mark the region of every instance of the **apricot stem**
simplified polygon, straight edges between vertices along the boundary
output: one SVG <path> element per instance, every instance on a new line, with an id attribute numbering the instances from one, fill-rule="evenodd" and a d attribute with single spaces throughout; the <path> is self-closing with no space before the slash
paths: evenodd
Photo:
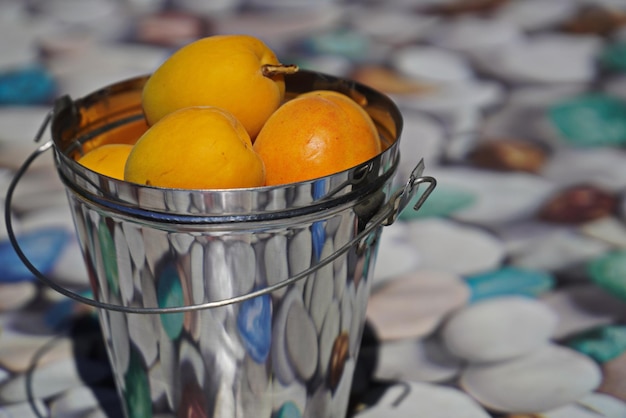
<path id="1" fill-rule="evenodd" d="M 296 73 L 299 69 L 298 65 L 292 64 L 287 65 L 283 64 L 274 65 L 270 64 L 266 64 L 261 67 L 261 69 L 263 76 L 268 77 L 273 77 L 279 75 L 287 75 Z"/>

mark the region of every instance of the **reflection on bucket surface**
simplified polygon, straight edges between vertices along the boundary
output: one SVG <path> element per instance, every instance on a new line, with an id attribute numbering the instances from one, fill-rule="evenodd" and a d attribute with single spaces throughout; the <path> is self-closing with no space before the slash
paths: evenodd
<path id="1" fill-rule="evenodd" d="M 381 209 L 392 206 L 393 218 L 411 196 L 394 194 L 392 183 L 399 156 L 400 113 L 389 99 L 372 90 L 352 82 L 317 73 L 303 71 L 287 80 L 287 91 L 295 94 L 316 89 L 330 89 L 367 98 L 366 109 L 376 122 L 387 147 L 379 156 L 353 169 L 316 180 L 275 187 L 223 191 L 162 189 L 137 185 L 98 175 L 74 162 L 97 134 L 113 131 L 141 119 L 140 96 L 145 77 L 117 83 L 76 101 L 60 99 L 51 118 L 56 167 L 66 186 L 78 236 L 97 303 L 104 336 L 117 385 L 127 417 L 342 417 L 346 414 L 354 370 L 360 344 L 379 237 L 382 230 Z"/>
<path id="2" fill-rule="evenodd" d="M 375 246 L 368 246 L 359 253 L 355 249 L 295 284 L 269 294 L 257 296 L 239 303 L 204 310 L 153 315 L 129 314 L 105 310 L 100 312 L 103 329 L 113 365 L 130 416 L 143 416 L 136 411 L 149 411 L 154 403 L 154 412 L 187 411 L 199 408 L 216 417 L 243 416 L 269 416 L 290 404 L 303 414 L 313 398 L 324 402 L 326 413 L 318 416 L 344 416 L 351 380 L 360 340 L 370 282 L 365 275 L 374 261 Z M 220 299 L 263 285 L 283 267 L 287 275 L 297 267 L 288 261 L 295 257 L 302 266 L 303 259 L 315 264 L 312 248 L 312 224 L 298 222 L 297 228 L 269 230 L 254 236 L 212 235 L 209 230 L 191 238 L 181 249 L 176 244 L 191 235 L 170 230 L 152 231 L 144 244 L 144 259 L 132 256 L 124 231 L 142 229 L 131 222 L 109 218 L 104 223 L 100 212 L 83 206 L 79 209 L 85 220 L 84 229 L 79 231 L 87 259 L 93 269 L 100 298 L 125 305 L 169 307 Z M 337 214 L 324 221 L 328 237 L 322 251 L 322 256 L 347 241 L 355 222 L 354 214 Z M 99 228 L 107 228 L 115 244 L 115 259 L 129 261 L 117 264 L 120 278 L 129 278 L 129 283 L 110 286 L 105 249 L 97 240 Z M 246 263 L 255 263 L 240 275 L 238 261 L 244 253 Z M 147 383 L 150 391 L 138 387 Z"/>

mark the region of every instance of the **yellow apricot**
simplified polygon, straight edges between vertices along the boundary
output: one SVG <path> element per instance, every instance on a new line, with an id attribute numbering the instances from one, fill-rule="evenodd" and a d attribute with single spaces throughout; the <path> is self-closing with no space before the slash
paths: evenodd
<path id="1" fill-rule="evenodd" d="M 244 126 L 253 140 L 264 122 L 278 107 L 284 99 L 285 87 L 283 74 L 296 71 L 296 66 L 282 66 L 272 50 L 258 38 L 247 35 L 216 35 L 200 39 L 184 46 L 171 55 L 147 80 L 143 90 L 142 101 L 144 113 L 150 126 L 167 114 L 178 109 L 193 106 L 213 106 L 222 108 L 233 114 Z"/>
<path id="2" fill-rule="evenodd" d="M 339 172 L 351 168 L 380 154 L 381 148 L 378 132 L 368 114 L 355 102 L 346 96 L 338 96 L 339 93 L 312 92 L 304 94 L 286 102 L 271 115 L 258 135 L 254 144 L 254 148 L 264 161 L 266 172 L 266 185 L 276 185 L 309 180 Z"/>
<path id="3" fill-rule="evenodd" d="M 124 170 L 127 159 L 133 147 L 131 144 L 105 144 L 91 150 L 78 159 L 78 163 L 91 170 L 103 175 L 120 180 L 124 180 Z"/>
<path id="4" fill-rule="evenodd" d="M 126 181 L 159 187 L 190 189 L 219 189 L 257 187 L 264 185 L 265 177 L 263 162 L 253 149 L 249 135 L 241 123 L 230 113 L 220 108 L 208 106 L 199 106 L 180 109 L 165 116 L 147 130 L 136 143 L 127 160 L 124 177 Z"/>

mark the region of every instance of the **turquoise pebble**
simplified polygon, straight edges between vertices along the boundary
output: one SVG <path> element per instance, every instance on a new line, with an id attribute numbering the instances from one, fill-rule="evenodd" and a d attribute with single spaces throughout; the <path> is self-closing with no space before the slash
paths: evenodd
<path id="1" fill-rule="evenodd" d="M 147 371 L 141 360 L 141 355 L 132 349 L 128 368 L 124 376 L 125 384 L 125 388 L 123 393 L 124 403 L 127 410 L 127 416 L 135 418 L 147 418 L 152 417 L 152 410 L 150 388 L 149 380 L 147 376 Z"/>
<path id="2" fill-rule="evenodd" d="M 618 146 L 626 144 L 626 103 L 618 98 L 603 94 L 586 94 L 555 104 L 548 109 L 548 117 L 562 136 L 570 145 L 583 147 L 604 146 Z"/>
<path id="3" fill-rule="evenodd" d="M 626 352 L 626 326 L 609 325 L 597 328 L 577 336 L 566 342 L 568 346 L 582 353 L 587 355 L 600 363 L 604 363 L 616 358 Z"/>
<path id="4" fill-rule="evenodd" d="M 88 217 L 82 218 L 86 224 L 82 224 L 80 216 L 76 216 L 77 221 L 75 222 L 78 239 L 84 252 L 84 259 L 87 271 L 90 278 L 90 281 L 95 282 L 96 273 L 97 257 L 96 250 L 97 252 L 96 239 L 97 229 L 93 221 Z"/>
<path id="5" fill-rule="evenodd" d="M 363 266 L 363 270 L 362 275 L 363 279 L 368 279 L 375 266 L 377 254 L 377 242 L 380 238 L 380 233 L 373 233 L 368 236 L 366 241 L 367 247 L 364 256 L 365 257 Z"/>
<path id="6" fill-rule="evenodd" d="M 157 297 L 158 303 L 160 308 L 167 308 L 184 306 L 184 298 L 183 291 L 179 276 L 175 265 L 168 263 L 158 273 Z M 184 313 L 178 312 L 176 313 L 165 313 L 160 315 L 162 325 L 167 335 L 172 340 L 176 340 L 182 331 L 184 323 Z"/>
<path id="7" fill-rule="evenodd" d="M 409 220 L 431 217 L 443 217 L 448 216 L 457 211 L 470 206 L 475 202 L 475 196 L 471 192 L 444 186 L 446 185 L 438 185 L 427 198 L 419 210 L 416 212 L 413 208 L 420 197 L 419 192 L 399 215 L 399 219 L 408 221 Z"/>
<path id="8" fill-rule="evenodd" d="M 114 240 L 110 231 L 104 220 L 101 220 L 98 226 L 97 235 L 101 256 L 102 254 L 102 261 L 107 282 L 111 293 L 117 295 L 119 294 L 119 281 L 118 272 L 117 257 Z"/>
<path id="9" fill-rule="evenodd" d="M 531 297 L 535 297 L 553 288 L 554 286 L 554 278 L 548 273 L 543 271 L 526 269 L 510 266 L 501 268 L 501 269 L 467 277 L 466 282 L 470 289 L 470 302 L 496 297 L 508 295 L 519 295 Z"/>
<path id="10" fill-rule="evenodd" d="M 32 105 L 49 103 L 54 96 L 57 88 L 56 83 L 50 73 L 43 68 L 36 66 L 30 67 L 14 69 L 0 73 L 0 105 Z"/>
<path id="11" fill-rule="evenodd" d="M 273 418 L 299 418 L 303 417 L 298 407 L 293 403 L 293 402 L 289 401 L 284 403 L 276 413 Z"/>
<path id="12" fill-rule="evenodd" d="M 271 297 L 268 295 L 262 295 L 242 302 L 237 319 L 237 326 L 246 351 L 255 362 L 262 363 L 266 360 L 270 350 L 271 344 L 271 323 L 272 319 L 271 302 Z"/>
<path id="13" fill-rule="evenodd" d="M 345 29 L 340 29 L 314 35 L 303 41 L 303 46 L 306 52 L 316 55 L 337 55 L 348 58 L 359 59 L 367 55 L 369 48 L 369 42 L 367 38 L 357 32 Z"/>
<path id="14" fill-rule="evenodd" d="M 587 270 L 592 281 L 615 296 L 620 298 L 626 301 L 626 251 L 612 251 L 601 256 L 593 260 L 588 263 Z"/>
<path id="15" fill-rule="evenodd" d="M 49 273 L 53 268 L 58 258 L 61 254 L 71 237 L 70 233 L 64 228 L 46 228 L 22 234 L 16 237 L 22 251 L 26 256 L 32 265 L 44 274 Z M 23 281 L 30 281 L 34 279 L 33 275 L 18 256 L 9 240 L 4 240 L 0 242 L 0 266 L 2 266 L 2 273 L 0 276 L 0 283 L 15 283 Z"/>
<path id="16" fill-rule="evenodd" d="M 613 44 L 606 47 L 599 57 L 599 61 L 602 66 L 608 69 L 613 70 L 619 71 L 626 72 L 626 42 L 618 42 Z"/>

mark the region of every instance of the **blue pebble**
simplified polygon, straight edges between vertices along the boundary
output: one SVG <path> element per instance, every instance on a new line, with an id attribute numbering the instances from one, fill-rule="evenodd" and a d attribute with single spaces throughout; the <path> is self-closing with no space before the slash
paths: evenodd
<path id="1" fill-rule="evenodd" d="M 246 351 L 255 362 L 260 363 L 265 362 L 269 354 L 271 346 L 271 324 L 272 318 L 271 299 L 269 295 L 262 295 L 242 302 L 240 308 L 237 319 L 238 330 Z"/>
<path id="2" fill-rule="evenodd" d="M 75 306 L 76 302 L 70 299 L 65 299 L 56 303 L 44 313 L 44 323 L 52 329 L 58 329 L 67 324 L 68 320 L 73 314 L 75 310 Z"/>
<path id="3" fill-rule="evenodd" d="M 531 297 L 535 297 L 553 288 L 554 286 L 554 279 L 549 273 L 541 271 L 525 269 L 510 266 L 494 271 L 487 272 L 465 278 L 471 293 L 470 302 L 474 302 L 485 299 L 508 295 L 518 295 Z"/>
<path id="4" fill-rule="evenodd" d="M 181 282 L 175 265 L 168 263 L 158 274 L 157 297 L 158 303 L 160 308 L 177 307 L 184 306 L 184 296 Z M 174 313 L 165 313 L 160 315 L 162 325 L 168 337 L 172 340 L 176 340 L 182 331 L 184 323 L 184 313 L 180 312 Z"/>
<path id="5" fill-rule="evenodd" d="M 79 307 L 79 302 L 69 298 L 67 298 L 59 301 L 46 310 L 44 314 L 44 321 L 46 325 L 52 329 L 59 329 L 68 324 L 76 314 L 80 312 Z M 81 297 L 93 298 L 93 293 L 90 291 L 80 292 Z M 98 313 L 94 309 L 93 314 Z"/>
<path id="6" fill-rule="evenodd" d="M 71 239 L 71 235 L 66 229 L 50 227 L 50 228 L 41 229 L 17 236 L 17 240 L 23 252 L 31 263 L 41 272 L 45 274 L 49 273 L 53 268 L 65 247 Z M 0 274 L 0 283 L 14 283 L 33 280 L 34 276 L 23 263 L 8 240 L 4 240 L 0 242 L 0 266 L 2 266 L 2 271 Z"/>
<path id="7" fill-rule="evenodd" d="M 317 221 L 312 224 L 312 240 L 313 250 L 315 261 L 319 261 L 321 256 L 323 247 L 326 239 L 326 234 L 323 221 Z"/>
<path id="8" fill-rule="evenodd" d="M 51 74 L 46 70 L 39 66 L 31 66 L 33 67 L 20 68 L 0 73 L 0 105 L 28 105 L 45 104 L 49 103 L 56 93 L 57 87 L 56 83 Z"/>
<path id="9" fill-rule="evenodd" d="M 328 186 L 328 181 L 325 177 L 321 179 L 317 180 L 313 183 L 313 199 L 317 201 L 318 200 L 320 199 L 325 195 L 327 186 Z"/>
<path id="10" fill-rule="evenodd" d="M 326 236 L 323 223 L 320 220 L 312 225 L 312 239 L 313 249 L 315 260 L 319 260 L 321 256 L 322 249 L 325 241 Z M 328 185 L 328 180 L 324 178 L 317 180 L 313 183 L 313 197 L 315 201 L 316 201 L 322 198 L 326 192 L 326 189 Z"/>

